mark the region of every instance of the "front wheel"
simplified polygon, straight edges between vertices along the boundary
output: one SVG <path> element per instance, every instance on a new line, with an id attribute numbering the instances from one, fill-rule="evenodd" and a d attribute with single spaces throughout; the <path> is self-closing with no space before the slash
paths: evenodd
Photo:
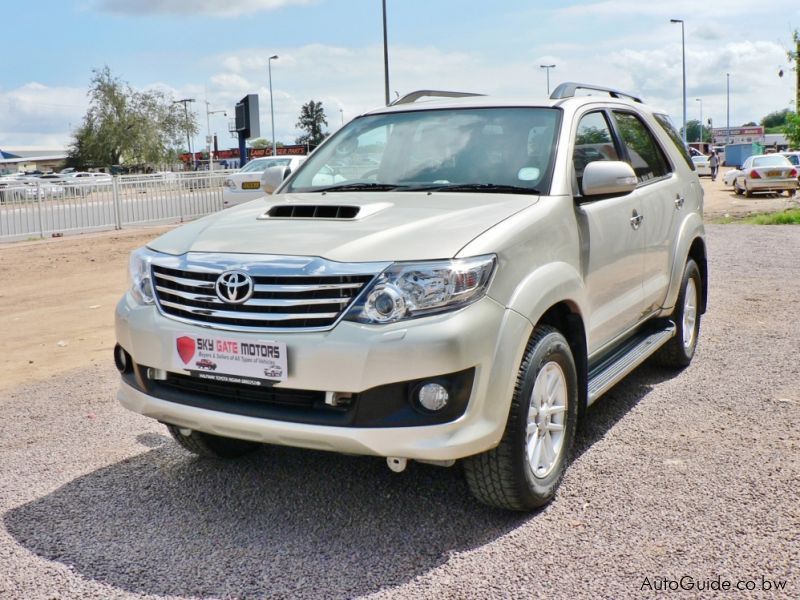
<path id="1" fill-rule="evenodd" d="M 682 279 L 682 284 L 675 310 L 672 317 L 676 325 L 676 335 L 665 344 L 653 357 L 656 363 L 671 368 L 682 368 L 689 365 L 695 353 L 699 334 L 701 311 L 701 294 L 703 283 L 700 271 L 694 260 L 690 259 L 686 263 Z"/>
<path id="2" fill-rule="evenodd" d="M 172 425 L 166 424 L 169 432 L 175 441 L 186 450 L 199 456 L 210 458 L 219 458 L 228 459 L 242 456 L 258 449 L 261 445 L 255 442 L 224 437 L 198 431 L 192 430 L 187 434 L 185 429 Z"/>
<path id="3" fill-rule="evenodd" d="M 577 373 L 572 353 L 566 339 L 558 330 L 549 326 L 536 327 L 528 344 L 519 370 L 504 434 L 498 446 L 491 450 L 464 460 L 465 475 L 471 493 L 484 504 L 505 509 L 527 511 L 543 506 L 553 498 L 565 471 L 574 437 L 577 417 Z"/>

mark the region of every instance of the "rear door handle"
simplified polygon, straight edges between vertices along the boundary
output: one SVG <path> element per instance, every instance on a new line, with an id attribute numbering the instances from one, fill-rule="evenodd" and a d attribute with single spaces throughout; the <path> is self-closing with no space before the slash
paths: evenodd
<path id="1" fill-rule="evenodd" d="M 644 216 L 639 214 L 635 208 L 632 213 L 632 217 L 630 218 L 630 222 L 633 229 L 637 230 L 644 218 Z"/>

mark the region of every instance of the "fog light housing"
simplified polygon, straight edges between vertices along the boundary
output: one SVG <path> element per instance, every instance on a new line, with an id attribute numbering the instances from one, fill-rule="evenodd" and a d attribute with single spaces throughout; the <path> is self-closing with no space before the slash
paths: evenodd
<path id="1" fill-rule="evenodd" d="M 129 354 L 118 344 L 116 344 L 114 350 L 114 358 L 115 364 L 119 372 L 123 374 L 132 371 L 132 360 Z"/>
<path id="2" fill-rule="evenodd" d="M 418 403 L 424 410 L 432 412 L 437 412 L 446 407 L 449 401 L 449 393 L 447 389 L 439 383 L 429 382 L 419 386 L 416 391 L 416 398 Z"/>

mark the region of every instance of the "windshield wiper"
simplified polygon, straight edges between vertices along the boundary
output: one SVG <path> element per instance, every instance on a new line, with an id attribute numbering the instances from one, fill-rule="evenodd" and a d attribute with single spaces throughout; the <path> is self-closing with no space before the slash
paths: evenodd
<path id="1" fill-rule="evenodd" d="M 319 192 L 338 191 L 388 191 L 406 187 L 395 184 L 387 184 L 371 182 L 352 182 L 350 183 L 344 182 L 339 184 L 314 189 L 309 191 Z"/>
<path id="2" fill-rule="evenodd" d="M 520 186 L 486 183 L 473 183 L 469 184 L 437 184 L 414 186 L 408 189 L 415 191 L 434 191 L 457 192 L 474 192 L 497 193 L 520 194 L 528 194 L 537 195 L 541 192 L 536 189 Z"/>

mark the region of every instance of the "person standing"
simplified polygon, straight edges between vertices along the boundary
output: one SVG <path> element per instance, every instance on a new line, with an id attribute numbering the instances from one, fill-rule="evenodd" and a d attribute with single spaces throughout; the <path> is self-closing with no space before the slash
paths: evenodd
<path id="1" fill-rule="evenodd" d="M 711 180 L 714 181 L 716 180 L 717 172 L 718 172 L 719 162 L 716 152 L 713 151 L 710 153 L 709 162 L 711 173 Z"/>

